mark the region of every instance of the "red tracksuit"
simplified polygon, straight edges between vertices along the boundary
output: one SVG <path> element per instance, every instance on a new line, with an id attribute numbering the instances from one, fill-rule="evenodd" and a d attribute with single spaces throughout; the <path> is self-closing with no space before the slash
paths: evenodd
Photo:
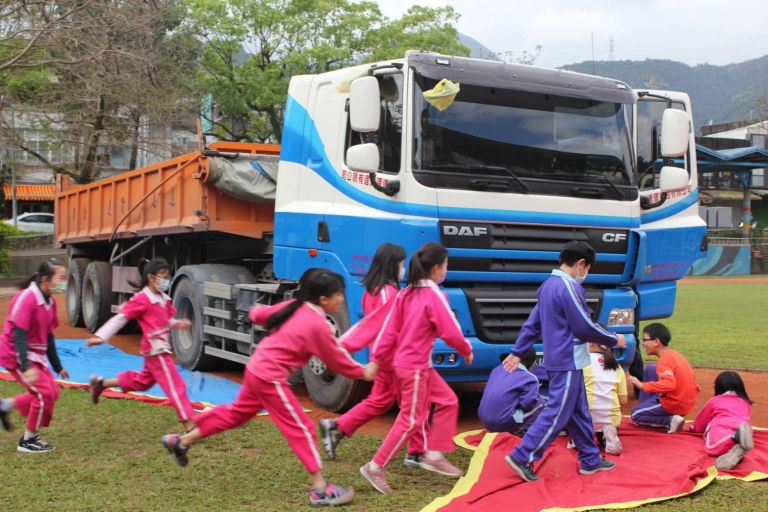
<path id="1" fill-rule="evenodd" d="M 53 415 L 54 405 L 60 395 L 60 389 L 48 365 L 46 354 L 48 347 L 48 337 L 58 325 L 55 300 L 51 295 L 47 301 L 37 284 L 33 282 L 29 287 L 17 292 L 10 303 L 10 312 L 5 321 L 2 338 L 0 342 L 0 365 L 4 366 L 27 391 L 14 397 L 15 406 L 22 417 L 27 417 L 27 431 L 36 432 L 41 428 L 49 426 Z M 38 377 L 35 383 L 30 385 L 22 377 L 22 369 L 19 364 L 13 337 L 14 326 L 27 331 L 27 355 L 28 365 L 37 369 Z"/>
<path id="2" fill-rule="evenodd" d="M 262 410 L 266 410 L 293 450 L 309 472 L 313 473 L 323 468 L 317 445 L 314 423 L 303 410 L 287 381 L 287 377 L 297 369 L 305 365 L 312 355 L 317 355 L 332 370 L 350 378 L 361 378 L 364 369 L 347 354 L 336 341 L 332 328 L 326 319 L 325 313 L 319 306 L 306 302 L 287 321 L 261 341 L 247 364 L 243 384 L 235 403 L 218 406 L 197 416 L 195 421 L 203 438 L 243 425 Z M 253 323 L 262 325 L 272 314 L 291 303 L 287 302 L 272 306 L 257 306 L 250 311 L 249 318 Z"/>
<path id="3" fill-rule="evenodd" d="M 458 412 L 458 399 L 455 394 L 433 367 L 431 363 L 432 351 L 436 338 L 440 338 L 466 358 L 472 351 L 471 345 L 464 337 L 445 296 L 432 280 L 425 280 L 404 290 L 398 295 L 382 337 L 374 347 L 373 361 L 383 366 L 389 365 L 393 367 L 398 390 L 399 415 L 372 461 L 381 467 L 386 466 L 421 425 L 427 423 L 433 403 L 432 415 L 427 444 L 431 451 L 454 451 L 453 438 L 456 432 Z"/>
<path id="4" fill-rule="evenodd" d="M 389 411 L 396 401 L 397 397 L 397 387 L 394 370 L 390 368 L 380 368 L 377 374 L 370 394 L 361 402 L 337 419 L 337 426 L 344 435 L 351 436 L 359 427 L 373 419 L 382 415 Z M 391 308 L 394 299 L 398 292 L 397 287 L 387 283 L 377 294 L 364 293 L 362 304 L 364 316 L 369 315 L 383 305 L 387 305 Z M 409 443 L 408 450 L 410 454 L 422 454 L 426 452 L 427 446 L 426 424 L 422 424 L 415 432 Z M 350 352 L 357 352 L 366 346 L 364 345 L 350 343 L 347 339 L 342 339 L 342 345 Z"/>
<path id="5" fill-rule="evenodd" d="M 120 307 L 120 314 L 116 315 L 101 327 L 94 335 L 106 341 L 116 333 L 131 319 L 136 319 L 140 326 L 143 334 L 139 351 L 144 357 L 144 366 L 141 372 L 131 371 L 120 372 L 116 377 L 119 385 L 124 392 L 147 390 L 157 382 L 174 408 L 180 421 L 184 422 L 192 419 L 194 412 L 186 391 L 186 386 L 173 361 L 170 340 L 170 326 L 179 321 L 173 318 L 176 312 L 171 303 L 170 297 L 163 293 L 155 294 L 146 286 Z"/>

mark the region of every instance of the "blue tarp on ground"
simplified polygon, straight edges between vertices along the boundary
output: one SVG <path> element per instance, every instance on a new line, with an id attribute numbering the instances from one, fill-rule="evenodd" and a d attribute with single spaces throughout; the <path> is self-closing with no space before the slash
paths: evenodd
<path id="1" fill-rule="evenodd" d="M 114 377 L 117 373 L 127 370 L 133 370 L 140 371 L 143 366 L 143 357 L 126 353 L 113 346 L 107 344 L 91 347 L 87 347 L 83 339 L 57 339 L 56 344 L 63 367 L 70 372 L 70 382 L 88 384 L 90 375 L 96 374 L 106 377 Z M 194 402 L 201 402 L 213 404 L 230 403 L 234 401 L 240 388 L 239 384 L 224 378 L 201 372 L 193 372 L 177 367 L 186 385 L 190 400 Z M 142 394 L 164 397 L 166 396 L 157 384 Z"/>

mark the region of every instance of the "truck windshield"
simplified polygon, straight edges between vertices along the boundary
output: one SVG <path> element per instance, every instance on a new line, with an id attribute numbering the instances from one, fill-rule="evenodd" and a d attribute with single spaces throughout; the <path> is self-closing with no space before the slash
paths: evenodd
<path id="1" fill-rule="evenodd" d="M 608 199 L 631 200 L 637 197 L 635 182 L 635 161 L 632 152 L 628 117 L 631 105 L 464 84 L 452 105 L 441 112 L 422 98 L 422 93 L 436 85 L 432 79 L 416 74 L 414 175 L 422 184 L 440 188 L 467 188 L 537 194 L 583 196 Z"/>

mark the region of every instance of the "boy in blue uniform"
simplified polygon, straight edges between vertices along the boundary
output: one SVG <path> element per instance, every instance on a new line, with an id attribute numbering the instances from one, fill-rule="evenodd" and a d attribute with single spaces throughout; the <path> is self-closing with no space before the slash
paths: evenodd
<path id="1" fill-rule="evenodd" d="M 510 373 L 518 367 L 523 353 L 539 339 L 543 341 L 544 363 L 550 379 L 548 400 L 545 408 L 527 432 L 522 441 L 506 458 L 507 463 L 525 481 L 538 480 L 532 466 L 562 430 L 566 429 L 571 436 L 579 455 L 580 465 L 579 474 L 588 474 L 613 469 L 615 463 L 602 458 L 594 439 L 594 433 L 581 369 L 591 365 L 587 342 L 592 342 L 610 347 L 626 348 L 624 335 L 611 333 L 592 321 L 582 285 L 595 259 L 595 251 L 588 243 L 574 241 L 564 245 L 559 257 L 560 268 L 552 271 L 552 275 L 541 285 L 537 292 L 538 302 L 523 326 L 514 348 L 502 364 Z"/>
<path id="2" fill-rule="evenodd" d="M 539 382 L 537 378 L 531 371 L 535 365 L 536 357 L 536 351 L 532 346 L 522 355 L 520 363 L 515 371 L 509 373 L 500 365 L 492 371 L 486 385 L 478 410 L 478 417 L 487 430 L 491 432 L 508 432 L 521 436 L 531 425 L 544 407 L 544 403 L 539 396 Z"/>

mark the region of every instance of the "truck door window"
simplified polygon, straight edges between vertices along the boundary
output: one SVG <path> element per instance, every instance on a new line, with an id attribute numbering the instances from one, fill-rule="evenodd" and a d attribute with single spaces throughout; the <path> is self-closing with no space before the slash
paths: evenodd
<path id="1" fill-rule="evenodd" d="M 662 165 L 659 149 L 661 118 L 668 105 L 664 100 L 648 99 L 637 102 L 637 140 L 638 186 L 640 190 L 650 190 L 658 187 L 659 172 Z M 672 102 L 672 108 L 685 111 L 684 103 Z M 685 157 L 684 162 L 684 168 L 688 170 L 689 157 Z"/>
<path id="2" fill-rule="evenodd" d="M 403 73 L 397 73 L 377 76 L 381 93 L 381 112 L 379 129 L 375 132 L 369 133 L 359 133 L 352 131 L 347 117 L 347 128 L 345 150 L 352 145 L 371 142 L 378 145 L 380 152 L 380 172 L 396 174 L 400 172 L 401 164 L 402 130 L 403 114 Z"/>

